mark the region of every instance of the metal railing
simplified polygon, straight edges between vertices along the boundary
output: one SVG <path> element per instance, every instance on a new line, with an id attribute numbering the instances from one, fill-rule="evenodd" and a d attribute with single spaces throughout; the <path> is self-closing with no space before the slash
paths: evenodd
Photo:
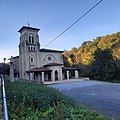
<path id="1" fill-rule="evenodd" d="M 6 99 L 5 88 L 4 83 L 4 79 L 2 74 L 1 76 L 1 87 L 2 91 L 3 103 L 4 117 L 5 120 L 9 120 L 8 116 L 8 112 Z"/>

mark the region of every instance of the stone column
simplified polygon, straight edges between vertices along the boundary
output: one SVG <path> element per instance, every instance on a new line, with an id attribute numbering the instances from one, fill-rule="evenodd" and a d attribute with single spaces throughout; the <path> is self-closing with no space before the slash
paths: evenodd
<path id="1" fill-rule="evenodd" d="M 59 73 L 60 75 L 60 80 L 63 80 L 62 68 L 61 68 Z"/>
<path id="2" fill-rule="evenodd" d="M 14 64 L 12 62 L 10 65 L 10 79 L 13 83 L 14 81 Z"/>
<path id="3" fill-rule="evenodd" d="M 55 74 L 54 69 L 51 73 L 52 82 L 53 81 L 55 81 Z"/>
<path id="4" fill-rule="evenodd" d="M 30 79 L 32 82 L 32 73 L 30 73 Z"/>
<path id="5" fill-rule="evenodd" d="M 38 73 L 38 82 L 40 82 L 40 73 Z"/>
<path id="6" fill-rule="evenodd" d="M 29 80 L 29 73 L 26 73 L 26 79 Z"/>
<path id="7" fill-rule="evenodd" d="M 44 82 L 44 72 L 42 72 L 42 82 Z"/>
<path id="8" fill-rule="evenodd" d="M 79 77 L 78 72 L 79 71 L 75 70 L 75 79 L 78 79 Z"/>
<path id="9" fill-rule="evenodd" d="M 14 81 L 14 61 L 12 56 L 11 55 L 10 62 L 10 79 L 13 83 Z"/>
<path id="10" fill-rule="evenodd" d="M 69 71 L 67 71 L 67 80 L 69 80 Z"/>

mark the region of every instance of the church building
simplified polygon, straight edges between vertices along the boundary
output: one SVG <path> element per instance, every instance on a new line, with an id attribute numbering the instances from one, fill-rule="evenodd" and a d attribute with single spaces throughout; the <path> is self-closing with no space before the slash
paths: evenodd
<path id="1" fill-rule="evenodd" d="M 38 33 L 40 30 L 41 29 L 30 27 L 24 26 L 18 31 L 20 34 L 19 52 L 19 56 L 13 57 L 10 58 L 10 76 L 12 80 L 14 76 L 17 78 L 30 80 L 37 81 L 43 83 L 47 81 L 54 81 L 68 79 L 76 79 L 80 76 L 79 75 L 77 68 L 72 68 L 64 67 L 63 60 L 63 51 L 47 49 L 40 49 L 39 37 Z"/>

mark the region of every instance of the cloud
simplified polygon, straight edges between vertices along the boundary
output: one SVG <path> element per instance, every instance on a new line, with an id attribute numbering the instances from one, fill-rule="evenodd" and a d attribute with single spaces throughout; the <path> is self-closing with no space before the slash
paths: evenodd
<path id="1" fill-rule="evenodd" d="M 6 62 L 10 62 L 9 61 L 8 59 L 12 56 L 17 56 L 18 55 L 18 51 L 14 49 L 9 50 L 7 49 L 0 49 L 0 62 L 3 62 L 3 59 L 6 58 Z"/>

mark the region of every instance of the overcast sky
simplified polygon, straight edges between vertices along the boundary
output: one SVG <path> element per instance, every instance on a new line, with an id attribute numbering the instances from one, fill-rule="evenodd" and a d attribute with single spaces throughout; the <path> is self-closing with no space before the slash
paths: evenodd
<path id="1" fill-rule="evenodd" d="M 10 56 L 14 56 L 18 55 L 19 35 L 18 31 L 21 27 L 25 25 L 27 26 L 29 20 L 29 22 L 31 27 L 41 28 L 39 33 L 41 48 L 42 48 L 47 44 L 59 34 L 62 32 L 70 25 L 87 11 L 93 6 L 100 0 L 0 0 L 0 62 L 2 62 L 4 57 L 9 58 Z M 65 49 L 69 50 L 73 47 L 79 47 L 83 42 L 88 40 L 92 40 L 98 36 L 101 36 L 114 33 L 120 31 L 120 0 L 103 0 L 97 7 L 86 16 L 82 19 L 65 33 L 55 41 L 46 48 L 63 50 Z"/>

